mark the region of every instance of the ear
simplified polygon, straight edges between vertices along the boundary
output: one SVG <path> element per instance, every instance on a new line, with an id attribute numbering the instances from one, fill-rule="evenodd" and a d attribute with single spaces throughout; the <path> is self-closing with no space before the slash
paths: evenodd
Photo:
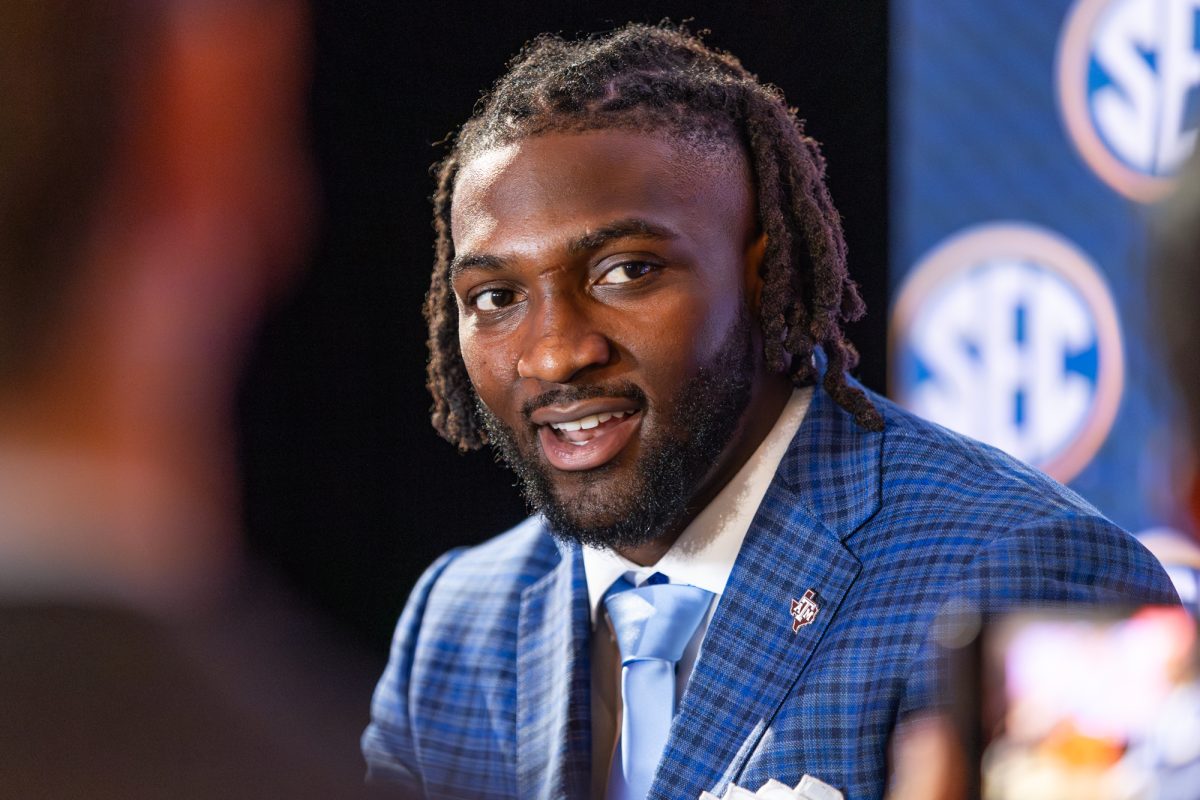
<path id="1" fill-rule="evenodd" d="M 764 281 L 761 272 L 761 268 L 767 242 L 767 235 L 764 231 L 749 243 L 744 254 L 744 267 L 743 284 L 746 296 L 753 314 L 757 316 L 761 306 Z"/>

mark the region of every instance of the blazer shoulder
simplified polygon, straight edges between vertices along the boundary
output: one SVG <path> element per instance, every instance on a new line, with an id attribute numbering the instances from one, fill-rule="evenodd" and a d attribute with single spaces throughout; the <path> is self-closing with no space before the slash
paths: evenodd
<path id="1" fill-rule="evenodd" d="M 883 398 L 871 397 L 886 419 L 881 458 L 882 508 L 875 524 L 860 532 L 856 540 L 864 551 L 892 559 L 904 552 L 925 554 L 961 578 L 975 575 L 1011 600 L 1034 598 L 1058 601 L 1117 601 L 1177 603 L 1171 584 L 1155 558 L 1130 534 L 1111 521 L 1080 495 L 1038 470 L 993 447 L 917 417 Z"/>
<path id="2" fill-rule="evenodd" d="M 926 494 L 948 498 L 957 496 L 972 502 L 978 511 L 999 503 L 1009 508 L 1003 515 L 1016 524 L 1025 519 L 1057 513 L 1102 517 L 1101 513 L 1080 495 L 1040 471 L 994 447 L 924 419 L 877 395 L 871 398 L 884 416 L 885 430 L 881 463 L 885 484 L 890 482 L 893 489 L 924 488 Z"/>
<path id="3" fill-rule="evenodd" d="M 487 598 L 490 604 L 506 594 L 518 596 L 523 589 L 542 578 L 560 562 L 562 553 L 538 516 L 527 519 L 510 529 L 476 546 L 455 550 L 447 563 L 443 564 L 430 591 L 430 602 L 435 609 L 447 598 L 455 598 L 454 605 L 477 598 Z"/>

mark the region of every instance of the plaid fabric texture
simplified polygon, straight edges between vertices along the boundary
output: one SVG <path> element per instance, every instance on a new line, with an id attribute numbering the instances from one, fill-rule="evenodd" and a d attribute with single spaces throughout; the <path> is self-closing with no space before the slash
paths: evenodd
<path id="1" fill-rule="evenodd" d="M 997 451 L 912 416 L 880 397 L 871 397 L 887 419 L 883 433 L 864 432 L 820 388 L 751 526 L 704 642 L 649 796 L 656 799 L 695 798 L 705 789 L 719 796 L 730 782 L 757 787 L 771 777 L 794 785 L 805 772 L 841 789 L 851 799 L 880 797 L 884 791 L 886 743 L 899 717 L 938 702 L 928 636 L 938 610 L 951 603 L 991 612 L 1042 602 L 1178 603 L 1174 590 L 1153 556 L 1071 491 Z M 398 625 L 390 663 L 377 688 L 363 747 L 372 780 L 398 782 L 431 798 L 585 798 L 589 790 L 590 746 L 587 592 L 578 548 L 554 542 L 535 517 L 480 547 L 449 553 L 432 566 L 414 590 Z M 814 621 L 793 631 L 790 603 L 812 589 L 818 608 Z"/>

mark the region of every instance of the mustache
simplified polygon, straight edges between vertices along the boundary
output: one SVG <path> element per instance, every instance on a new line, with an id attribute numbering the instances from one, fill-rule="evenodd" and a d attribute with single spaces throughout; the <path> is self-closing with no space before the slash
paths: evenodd
<path id="1" fill-rule="evenodd" d="M 531 424 L 530 416 L 537 410 L 548 405 L 561 405 L 599 397 L 632 399 L 640 405 L 646 405 L 647 397 L 641 388 L 629 381 L 619 381 L 606 384 L 593 384 L 578 386 L 566 386 L 545 392 L 527 400 L 522 405 L 521 412 L 524 419 Z"/>

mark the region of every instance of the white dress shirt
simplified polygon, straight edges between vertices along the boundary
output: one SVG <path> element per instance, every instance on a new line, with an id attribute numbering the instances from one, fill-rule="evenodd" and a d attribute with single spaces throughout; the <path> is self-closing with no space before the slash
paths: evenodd
<path id="1" fill-rule="evenodd" d="M 693 520 L 657 564 L 642 567 L 607 549 L 584 547 L 582 553 L 592 615 L 591 680 L 591 708 L 593 743 L 592 797 L 600 800 L 604 799 L 609 771 L 620 728 L 620 654 L 601 601 L 613 582 L 622 576 L 638 587 L 653 574 L 660 571 L 674 583 L 694 585 L 713 593 L 714 600 L 676 667 L 676 701 L 677 707 L 699 654 L 707 628 L 718 605 L 744 539 L 778 467 L 807 410 L 812 394 L 812 387 L 795 390 L 773 427 L 744 465 L 712 501 Z"/>

